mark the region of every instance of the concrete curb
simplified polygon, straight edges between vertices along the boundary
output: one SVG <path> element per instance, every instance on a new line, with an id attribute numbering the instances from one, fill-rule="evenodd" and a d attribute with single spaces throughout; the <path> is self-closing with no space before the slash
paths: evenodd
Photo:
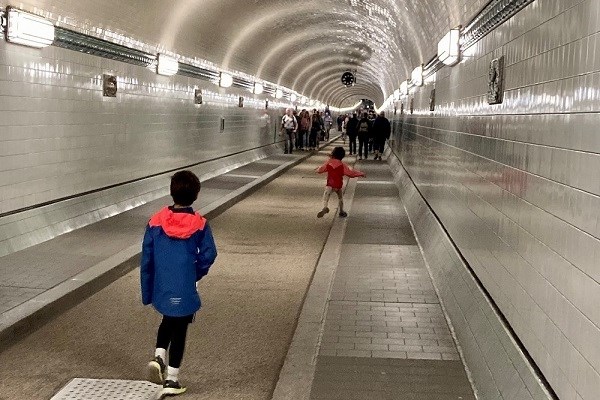
<path id="1" fill-rule="evenodd" d="M 307 293 L 293 338 L 272 397 L 273 400 L 309 400 L 315 372 L 318 353 L 320 348 L 328 305 L 336 270 L 338 266 L 347 220 L 335 217 L 334 221 L 325 245 L 318 262 Z M 344 199 L 347 210 L 351 210 L 357 182 L 355 178 L 348 182 Z"/>
<path id="2" fill-rule="evenodd" d="M 68 310 L 139 266 L 139 262 L 131 259 L 139 256 L 141 249 L 141 237 L 139 242 L 132 245 L 82 272 L 27 301 L 3 313 L 0 317 L 0 352 L 30 333 L 34 331 L 58 315 Z M 232 192 L 218 200 L 204 207 L 200 208 L 199 212 L 209 219 L 214 218 L 235 204 L 253 193 L 290 169 L 311 157 L 314 153 L 308 153 L 285 163 L 257 179 Z M 337 139 L 336 137 L 321 145 L 319 149 L 324 148 Z"/>

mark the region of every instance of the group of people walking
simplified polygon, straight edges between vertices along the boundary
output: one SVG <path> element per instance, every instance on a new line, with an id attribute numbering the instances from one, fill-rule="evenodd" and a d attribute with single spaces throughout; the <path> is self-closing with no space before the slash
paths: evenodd
<path id="1" fill-rule="evenodd" d="M 301 150 L 316 150 L 320 140 L 329 140 L 329 133 L 333 125 L 333 119 L 329 112 L 323 112 L 313 109 L 312 113 L 305 109 L 298 114 L 293 108 L 288 108 L 281 122 L 281 130 L 285 143 L 285 154 L 291 154 L 294 149 Z"/>
<path id="2" fill-rule="evenodd" d="M 347 115 L 342 121 L 341 126 L 338 122 L 338 129 L 341 130 L 345 140 L 347 136 L 349 143 L 349 155 L 358 155 L 359 160 L 368 159 L 369 152 L 374 152 L 374 160 L 381 160 L 386 140 L 388 140 L 391 134 L 391 125 L 389 121 L 385 116 L 383 111 L 374 119 L 369 118 L 369 113 L 363 113 L 360 120 L 355 112 L 352 116 Z M 357 151 L 357 139 L 358 141 L 358 154 Z"/>
<path id="3" fill-rule="evenodd" d="M 374 153 L 374 160 L 381 160 L 386 140 L 391 136 L 391 125 L 383 111 L 375 118 L 370 118 L 368 113 L 364 112 L 359 119 L 357 113 L 351 115 L 339 115 L 337 121 L 338 131 L 341 131 L 345 142 L 347 137 L 349 143 L 349 155 L 358 155 L 359 160 L 368 159 L 370 152 Z M 313 109 L 311 113 L 304 109 L 298 114 L 292 108 L 288 108 L 281 122 L 281 131 L 285 141 L 285 154 L 291 154 L 294 148 L 298 150 L 316 150 L 319 140 L 328 140 L 333 123 L 333 119 L 329 112 L 323 113 Z"/>

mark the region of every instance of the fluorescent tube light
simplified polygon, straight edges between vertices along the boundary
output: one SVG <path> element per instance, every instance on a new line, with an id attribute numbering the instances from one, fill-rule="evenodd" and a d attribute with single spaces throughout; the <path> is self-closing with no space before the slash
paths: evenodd
<path id="1" fill-rule="evenodd" d="M 418 86 L 423 86 L 423 66 L 421 65 L 417 67 L 412 71 L 411 78 L 413 85 Z"/>
<path id="2" fill-rule="evenodd" d="M 409 91 L 408 86 L 408 80 L 404 81 L 403 81 L 400 86 L 400 94 L 404 96 L 408 95 Z"/>
<path id="3" fill-rule="evenodd" d="M 460 59 L 460 29 L 453 29 L 443 37 L 438 44 L 438 59 L 444 64 L 450 66 L 456 65 Z"/>
<path id="4" fill-rule="evenodd" d="M 219 85 L 222 87 L 227 88 L 232 86 L 233 82 L 233 78 L 230 74 L 223 72 L 220 73 L 220 78 Z"/>
<path id="5" fill-rule="evenodd" d="M 161 75 L 170 76 L 174 75 L 178 72 L 179 66 L 178 61 L 174 58 L 167 56 L 163 54 L 159 54 L 158 56 L 157 73 Z"/>
<path id="6" fill-rule="evenodd" d="M 54 40 L 54 25 L 49 21 L 41 17 L 10 7 L 7 10 L 7 25 L 6 38 L 9 42 L 37 48 L 41 48 L 46 47 L 52 44 Z"/>

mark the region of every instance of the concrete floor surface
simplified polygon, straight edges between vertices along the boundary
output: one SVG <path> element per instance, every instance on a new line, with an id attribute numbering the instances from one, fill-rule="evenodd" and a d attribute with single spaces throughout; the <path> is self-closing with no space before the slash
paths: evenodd
<path id="1" fill-rule="evenodd" d="M 330 228 L 334 212 L 322 219 L 317 219 L 325 178 L 314 173 L 314 169 L 325 161 L 325 153 L 321 152 L 288 172 L 210 222 L 219 251 L 217 262 L 200 287 L 204 306 L 189 329 L 186 353 L 180 375 L 181 381 L 188 386 L 188 393 L 179 398 L 187 399 L 266 399 L 270 397 L 288 348 L 307 287 Z M 52 321 L 26 338 L 0 353 L 0 399 L 48 399 L 74 377 L 144 380 L 144 366 L 153 354 L 155 337 L 160 318 L 152 308 L 141 306 L 138 268 Z"/>

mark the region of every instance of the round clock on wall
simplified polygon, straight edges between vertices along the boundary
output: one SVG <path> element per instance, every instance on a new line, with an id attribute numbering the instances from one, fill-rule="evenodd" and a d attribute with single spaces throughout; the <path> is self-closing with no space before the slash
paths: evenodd
<path id="1" fill-rule="evenodd" d="M 341 78 L 342 84 L 348 87 L 349 86 L 353 86 L 355 82 L 355 77 L 353 73 L 348 71 L 346 72 L 344 72 Z"/>

